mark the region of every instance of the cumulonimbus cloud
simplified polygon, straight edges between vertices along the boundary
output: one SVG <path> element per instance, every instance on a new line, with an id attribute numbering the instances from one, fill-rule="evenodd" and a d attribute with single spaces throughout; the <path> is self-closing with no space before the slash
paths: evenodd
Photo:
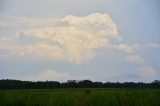
<path id="1" fill-rule="evenodd" d="M 108 14 L 97 13 L 93 13 L 86 16 L 79 17 L 79 16 L 68 15 L 68 16 L 53 21 L 53 19 L 50 20 L 46 19 L 40 20 L 24 18 L 18 18 L 14 17 L 8 18 L 8 22 L 2 22 L 6 29 L 7 27 L 11 29 L 11 33 L 6 36 L 1 36 L 0 39 L 0 45 L 1 57 L 3 56 L 8 57 L 12 56 L 13 57 L 26 56 L 40 58 L 57 60 L 58 61 L 65 61 L 79 64 L 88 62 L 89 61 L 96 56 L 97 51 L 96 49 L 102 48 L 106 47 L 112 43 L 112 40 L 120 40 L 121 38 L 118 33 L 117 31 L 117 27 L 113 20 L 112 19 Z M 2 31 L 3 35 L 7 35 L 5 31 Z M 12 28 L 14 23 L 17 28 Z M 12 21 L 16 21 L 18 23 L 16 23 Z"/>

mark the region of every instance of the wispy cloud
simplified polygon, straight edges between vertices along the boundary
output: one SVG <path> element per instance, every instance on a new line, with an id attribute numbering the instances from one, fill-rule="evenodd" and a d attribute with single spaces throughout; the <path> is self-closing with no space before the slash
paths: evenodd
<path id="1" fill-rule="evenodd" d="M 126 44 L 116 44 L 118 45 L 114 45 L 113 48 L 126 53 L 133 53 L 134 51 L 134 49 L 130 46 Z"/>
<path id="2" fill-rule="evenodd" d="M 137 43 L 131 44 L 119 43 L 121 44 L 117 44 L 112 47 L 115 49 L 121 51 L 128 54 L 132 54 L 136 52 L 141 51 L 148 49 L 160 49 L 160 43 L 149 43 L 143 44 Z"/>
<path id="3" fill-rule="evenodd" d="M 62 72 L 56 71 L 49 69 L 45 70 L 44 70 L 40 72 L 33 76 L 26 76 L 22 79 L 29 80 L 37 81 L 41 80 L 42 81 L 51 80 L 54 81 L 52 80 L 57 81 L 66 81 L 71 79 L 72 78 L 70 74 L 66 72 Z"/>
<path id="4" fill-rule="evenodd" d="M 128 55 L 125 59 L 128 61 L 138 64 L 144 64 L 145 62 L 145 61 L 141 56 L 137 55 Z"/>
<path id="5" fill-rule="evenodd" d="M 124 44 L 122 41 L 121 43 L 113 45 L 112 47 L 111 45 L 112 48 L 125 53 L 125 57 L 124 59 L 128 61 L 132 62 L 136 64 L 145 64 L 146 62 L 146 61 L 143 57 L 139 55 L 140 52 L 144 52 L 144 50 L 155 49 L 160 49 L 160 44 L 158 43 L 150 43 L 142 44 L 138 43 L 130 44 Z"/>
<path id="6" fill-rule="evenodd" d="M 140 70 L 140 75 L 143 77 L 149 77 L 153 78 L 156 77 L 156 72 L 154 68 L 150 66 L 146 66 L 148 67 L 142 67 Z"/>

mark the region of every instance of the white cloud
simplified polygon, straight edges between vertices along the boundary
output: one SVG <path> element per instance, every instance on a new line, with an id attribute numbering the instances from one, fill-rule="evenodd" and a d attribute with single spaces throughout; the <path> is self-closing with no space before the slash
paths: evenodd
<path id="1" fill-rule="evenodd" d="M 95 57 L 97 53 L 96 49 L 107 47 L 112 43 L 112 39 L 118 40 L 122 39 L 121 38 L 118 34 L 116 25 L 108 14 L 94 13 L 87 16 L 81 17 L 74 16 L 70 15 L 65 17 L 61 19 L 57 19 L 56 21 L 52 19 L 46 19 L 40 20 L 24 18 L 10 17 L 6 19 L 6 16 L 5 19 L 9 22 L 3 22 L 3 25 L 11 30 L 12 30 L 12 33 L 8 33 L 8 34 L 5 38 L 5 40 L 2 36 L 0 40 L 1 41 L 0 46 L 1 56 L 12 57 L 26 56 L 40 58 L 56 60 L 61 61 L 65 61 L 79 64 L 88 62 L 93 58 Z M 6 31 L 2 31 L 3 34 L 6 35 Z M 14 24 L 17 28 L 13 28 Z"/>
<path id="2" fill-rule="evenodd" d="M 108 14 L 95 13 L 84 17 L 79 17 L 73 16 L 69 15 L 71 16 L 66 16 L 66 17 L 62 19 L 62 21 L 68 23 L 69 25 L 77 27 L 87 31 L 88 32 L 93 32 L 95 36 L 99 36 L 106 37 L 121 39 L 121 38 L 122 37 L 118 36 L 117 27 L 113 20 L 111 18 Z"/>
<path id="3" fill-rule="evenodd" d="M 66 81 L 70 79 L 71 79 L 71 77 L 69 73 L 64 72 L 60 72 L 48 69 L 48 70 L 43 71 L 33 76 L 31 76 L 27 78 L 24 79 L 28 80 L 41 81 L 51 80 L 54 81 L 52 80 L 57 81 Z"/>
<path id="4" fill-rule="evenodd" d="M 128 61 L 138 64 L 142 64 L 146 62 L 145 61 L 141 56 L 137 55 L 128 55 L 125 59 Z"/>

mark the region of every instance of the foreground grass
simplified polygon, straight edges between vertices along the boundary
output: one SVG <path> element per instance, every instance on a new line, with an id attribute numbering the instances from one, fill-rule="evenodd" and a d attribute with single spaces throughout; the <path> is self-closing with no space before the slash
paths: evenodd
<path id="1" fill-rule="evenodd" d="M 160 106 L 160 90 L 154 89 L 62 89 L 58 90 L 19 90 L 3 91 L 0 91 L 0 106 Z"/>

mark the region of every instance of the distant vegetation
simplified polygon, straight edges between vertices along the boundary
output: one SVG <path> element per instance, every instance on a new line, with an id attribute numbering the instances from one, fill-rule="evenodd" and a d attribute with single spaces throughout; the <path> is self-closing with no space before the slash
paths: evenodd
<path id="1" fill-rule="evenodd" d="M 155 81 L 148 83 L 140 82 L 134 83 L 136 82 L 122 82 L 124 83 L 116 82 L 104 82 L 106 83 L 98 82 L 93 82 L 89 80 L 83 80 L 79 81 L 75 80 L 70 80 L 66 82 L 62 82 L 62 83 L 55 81 L 39 81 L 35 82 L 29 81 L 11 80 L 7 79 L 8 80 L 4 79 L 6 80 L 0 80 L 0 90 L 8 90 L 25 89 L 49 89 L 66 88 L 160 88 L 160 82 L 159 80 L 155 80 Z"/>
<path id="2" fill-rule="evenodd" d="M 34 82 L 29 81 L 11 80 L 0 80 L 0 106 L 160 106 L 160 81 L 156 80 L 150 83 L 138 82 L 137 83 L 133 82 L 122 82 L 124 83 L 116 82 L 108 82 L 104 83 L 100 82 L 93 82 L 89 80 L 75 81 L 77 80 L 70 80 L 66 82 L 49 81 L 41 82 L 42 81 Z"/>

